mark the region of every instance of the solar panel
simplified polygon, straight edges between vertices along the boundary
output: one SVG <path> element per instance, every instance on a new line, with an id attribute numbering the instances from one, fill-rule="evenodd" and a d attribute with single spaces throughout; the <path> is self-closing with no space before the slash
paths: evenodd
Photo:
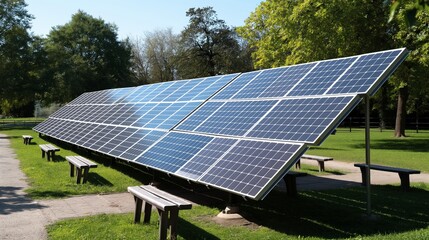
<path id="1" fill-rule="evenodd" d="M 169 172 L 174 172 L 186 163 L 189 159 L 203 148 L 212 138 L 206 136 L 185 134 L 181 133 L 171 132 L 166 135 L 166 136 L 137 159 L 136 161 L 142 164 L 158 169 Z"/>
<path id="2" fill-rule="evenodd" d="M 196 181 L 219 159 L 239 140 L 234 139 L 214 138 L 211 142 L 206 145 L 201 151 L 196 154 L 190 159 L 179 169 L 175 173 L 180 176 L 188 178 Z"/>
<path id="3" fill-rule="evenodd" d="M 276 139 L 295 142 L 294 141 L 307 143 L 318 144 L 325 135 L 330 133 L 329 127 L 334 128 L 348 115 L 349 111 L 359 103 L 360 99 L 354 96 L 345 96 L 341 97 L 307 98 L 287 99 L 281 100 L 263 119 L 251 128 L 245 136 L 257 138 Z"/>
<path id="4" fill-rule="evenodd" d="M 377 90 L 379 85 L 385 82 L 387 78 L 396 68 L 400 62 L 404 59 L 403 55 L 406 55 L 406 49 L 397 49 L 393 50 L 369 54 L 360 56 L 357 62 L 351 66 L 349 70 L 345 72 L 343 76 L 327 91 L 327 94 L 336 94 L 359 93 L 368 93 L 373 96 L 375 90 Z"/>
<path id="5" fill-rule="evenodd" d="M 300 157 L 305 148 L 303 145 L 297 145 L 285 143 L 266 142 L 258 141 L 241 140 L 234 146 L 207 171 L 199 180 L 200 182 L 212 185 L 222 189 L 227 190 L 256 199 L 261 198 L 271 186 L 273 183 L 277 183 L 283 176 L 286 170 L 290 168 L 293 164 L 295 159 Z"/>
<path id="6" fill-rule="evenodd" d="M 277 103 L 277 101 L 235 101 L 233 102 L 209 102 L 199 109 L 190 117 L 185 121 L 179 125 L 176 129 L 181 130 L 186 130 L 190 131 L 226 135 L 230 135 L 241 136 L 245 134 L 249 128 L 253 126 L 257 121 Z"/>
<path id="7" fill-rule="evenodd" d="M 250 72 L 160 83 L 130 88 L 113 89 L 84 93 L 56 112 L 33 129 L 43 134 L 114 157 L 139 164 L 190 180 L 258 200 L 264 198 L 289 169 L 310 146 L 320 144 L 360 101 L 360 95 L 372 95 L 394 71 L 407 55 L 406 49 L 395 49 L 375 53 Z"/>

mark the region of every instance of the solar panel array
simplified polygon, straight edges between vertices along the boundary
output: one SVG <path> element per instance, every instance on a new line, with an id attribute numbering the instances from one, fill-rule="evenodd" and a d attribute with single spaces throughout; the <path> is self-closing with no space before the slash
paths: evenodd
<path id="1" fill-rule="evenodd" d="M 198 79 L 175 81 L 129 88 L 107 90 L 83 94 L 53 114 L 45 121 L 33 129 L 40 133 L 124 160 L 133 162 L 199 183 L 218 188 L 257 200 L 264 198 L 289 169 L 310 146 L 320 144 L 361 100 L 360 95 L 373 95 L 407 56 L 407 49 L 396 49 L 356 56 L 238 74 L 225 75 Z"/>

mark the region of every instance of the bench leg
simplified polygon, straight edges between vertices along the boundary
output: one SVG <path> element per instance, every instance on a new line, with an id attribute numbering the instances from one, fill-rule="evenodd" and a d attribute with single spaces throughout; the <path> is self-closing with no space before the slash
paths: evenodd
<path id="1" fill-rule="evenodd" d="M 134 197 L 135 203 L 135 210 L 134 219 L 134 223 L 139 223 L 141 218 L 142 206 L 142 200 L 136 197 Z"/>
<path id="2" fill-rule="evenodd" d="M 80 184 L 81 183 L 82 173 L 82 168 L 78 168 L 76 169 L 77 173 L 77 184 Z"/>
<path id="3" fill-rule="evenodd" d="M 146 202 L 145 201 L 144 214 L 144 221 L 142 222 L 146 223 L 150 223 L 151 214 L 152 208 L 151 204 L 150 204 Z"/>
<path id="4" fill-rule="evenodd" d="M 51 154 L 52 161 L 54 161 L 55 153 L 55 151 L 52 151 Z"/>
<path id="5" fill-rule="evenodd" d="M 31 137 L 29 140 L 28 138 L 27 144 L 31 144 L 31 139 L 32 141 Z"/>
<path id="6" fill-rule="evenodd" d="M 301 167 L 301 163 L 299 159 L 295 164 L 295 168 L 298 169 L 302 168 Z"/>
<path id="7" fill-rule="evenodd" d="M 162 240 L 166 240 L 167 236 L 168 222 L 168 211 L 159 211 L 159 239 Z"/>
<path id="8" fill-rule="evenodd" d="M 27 139 L 25 138 L 23 138 L 23 142 L 26 146 L 27 144 Z"/>
<path id="9" fill-rule="evenodd" d="M 409 174 L 403 173 L 399 173 L 399 175 L 401 182 L 401 188 L 405 191 L 409 191 L 410 189 L 410 179 Z"/>
<path id="10" fill-rule="evenodd" d="M 290 175 L 286 175 L 284 178 L 285 183 L 286 185 L 287 195 L 290 196 L 294 197 L 297 196 L 296 178 L 295 176 Z"/>
<path id="11" fill-rule="evenodd" d="M 87 168 L 84 168 L 83 179 L 83 183 L 86 183 L 87 181 L 89 169 L 89 167 L 85 167 Z"/>
<path id="12" fill-rule="evenodd" d="M 42 152 L 42 158 L 46 157 L 45 156 L 45 151 L 41 150 Z"/>
<path id="13" fill-rule="evenodd" d="M 366 178 L 367 180 L 366 173 L 367 175 L 366 167 L 360 167 L 362 178 L 362 185 L 364 185 L 365 187 L 366 183 Z"/>
<path id="14" fill-rule="evenodd" d="M 325 170 L 324 161 L 318 161 L 319 165 L 319 172 L 324 172 Z"/>
<path id="15" fill-rule="evenodd" d="M 172 240 L 176 240 L 177 238 L 177 226 L 178 216 L 179 210 L 178 209 L 174 209 L 170 211 L 170 239 Z"/>
<path id="16" fill-rule="evenodd" d="M 70 177 L 74 177 L 74 168 L 75 168 L 73 164 L 71 163 L 69 163 L 70 167 Z"/>
<path id="17" fill-rule="evenodd" d="M 51 154 L 52 152 L 51 151 L 47 151 L 46 153 L 47 157 L 47 160 L 50 161 L 51 159 Z"/>

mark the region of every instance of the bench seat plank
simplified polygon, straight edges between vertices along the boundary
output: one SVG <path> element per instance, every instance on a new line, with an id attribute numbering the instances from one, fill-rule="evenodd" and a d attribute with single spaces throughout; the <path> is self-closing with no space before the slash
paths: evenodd
<path id="1" fill-rule="evenodd" d="M 303 159 L 314 160 L 318 161 L 319 171 L 320 172 L 321 172 L 325 171 L 325 167 L 324 162 L 327 161 L 331 161 L 334 159 L 331 157 L 319 156 L 313 155 L 309 155 L 303 154 L 300 159 L 297 161 L 295 165 L 296 169 L 300 169 L 301 165 L 300 160 Z"/>
<path id="2" fill-rule="evenodd" d="M 31 140 L 34 138 L 30 135 L 22 135 L 23 141 L 25 145 L 27 145 L 31 143 Z"/>
<path id="3" fill-rule="evenodd" d="M 176 204 L 159 197 L 144 189 L 138 186 L 134 186 L 136 187 L 128 187 L 128 192 L 132 193 L 132 194 L 156 207 L 158 209 L 165 211 L 175 207 L 179 207 Z"/>
<path id="4" fill-rule="evenodd" d="M 66 156 L 66 160 L 69 162 L 70 166 L 70 177 L 74 177 L 74 168 L 76 168 L 77 174 L 77 183 L 78 185 L 81 181 L 81 177 L 83 179 L 82 183 L 86 183 L 88 178 L 88 173 L 90 168 L 96 168 L 97 164 L 81 156 Z M 82 171 L 83 169 L 83 173 L 82 175 Z"/>
<path id="5" fill-rule="evenodd" d="M 59 148 L 54 146 L 51 144 L 42 144 L 38 146 L 41 148 L 42 154 L 42 158 L 45 158 L 45 152 L 47 156 L 47 160 L 50 161 L 51 157 L 53 159 L 54 156 L 56 151 L 60 151 L 60 149 Z"/>
<path id="6" fill-rule="evenodd" d="M 409 191 L 410 187 L 410 179 L 409 175 L 412 174 L 418 174 L 422 173 L 418 170 L 411 169 L 401 168 L 386 166 L 371 164 L 370 169 L 389 172 L 393 172 L 398 173 L 401 183 L 401 188 L 405 191 Z M 362 185 L 366 185 L 367 173 L 366 168 L 367 170 L 368 165 L 363 163 L 357 163 L 353 165 L 360 168 L 362 177 Z"/>
<path id="7" fill-rule="evenodd" d="M 156 207 L 158 209 L 159 219 L 159 239 L 163 240 L 167 238 L 167 232 L 170 228 L 170 239 L 177 239 L 177 226 L 179 210 L 182 209 L 191 209 L 192 205 L 190 202 L 156 188 L 156 187 L 148 185 L 143 186 L 135 186 L 127 188 L 128 192 L 134 195 L 135 202 L 135 206 L 134 223 L 140 222 L 141 215 L 142 211 L 142 205 L 144 201 L 144 223 L 149 223 L 150 219 L 152 206 Z"/>
<path id="8" fill-rule="evenodd" d="M 168 201 L 172 202 L 178 206 L 180 210 L 181 209 L 190 209 L 192 208 L 192 204 L 189 202 L 183 199 L 168 193 L 161 190 L 151 185 L 144 185 L 140 187 L 145 190 L 152 193 L 155 195 L 165 199 L 168 199 Z"/>

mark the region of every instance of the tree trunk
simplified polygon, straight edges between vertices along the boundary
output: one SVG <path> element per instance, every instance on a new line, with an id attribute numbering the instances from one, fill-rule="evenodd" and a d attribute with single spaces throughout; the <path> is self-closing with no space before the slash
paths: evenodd
<path id="1" fill-rule="evenodd" d="M 405 137 L 405 124 L 406 108 L 406 104 L 408 96 L 408 87 L 406 86 L 404 87 L 399 89 L 398 95 L 397 110 L 395 126 L 395 137 Z"/>
<path id="2" fill-rule="evenodd" d="M 379 110 L 378 108 L 379 118 L 379 123 L 380 131 L 383 131 L 381 130 L 386 129 L 386 123 L 385 118 L 386 114 L 385 114 L 387 107 L 388 104 L 387 87 L 386 85 L 381 88 L 380 105 Z"/>

